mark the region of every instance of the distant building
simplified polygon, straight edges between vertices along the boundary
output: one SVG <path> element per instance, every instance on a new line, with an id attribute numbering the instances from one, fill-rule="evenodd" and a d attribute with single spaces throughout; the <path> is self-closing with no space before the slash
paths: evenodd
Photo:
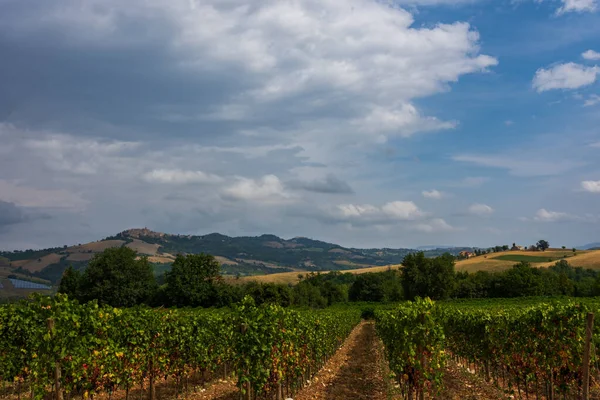
<path id="1" fill-rule="evenodd" d="M 517 245 L 515 245 L 510 249 L 513 251 L 525 250 L 525 247 Z"/>
<path id="2" fill-rule="evenodd" d="M 462 258 L 467 258 L 467 259 L 475 256 L 477 254 L 467 251 L 462 251 L 460 252 L 459 253 L 459 257 Z"/>

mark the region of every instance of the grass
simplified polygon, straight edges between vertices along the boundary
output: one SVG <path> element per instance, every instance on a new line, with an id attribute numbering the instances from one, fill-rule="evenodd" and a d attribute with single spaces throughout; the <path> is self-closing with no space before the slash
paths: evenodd
<path id="1" fill-rule="evenodd" d="M 562 258 L 563 257 L 554 257 L 534 256 L 514 254 L 510 254 L 504 255 L 492 258 L 495 260 L 511 261 L 518 262 L 522 262 L 539 263 L 548 262 Z"/>
<path id="2" fill-rule="evenodd" d="M 266 275 L 260 275 L 243 277 L 238 280 L 240 282 L 256 281 L 262 283 L 295 284 L 300 281 L 298 275 L 306 276 L 312 272 L 310 271 L 295 271 L 293 272 L 278 273 Z M 337 271 L 335 272 L 358 274 L 373 272 L 381 272 L 385 271 L 389 268 L 394 269 L 400 268 L 400 265 L 387 265 L 389 266 L 370 267 L 366 268 L 343 270 Z M 318 271 L 322 274 L 325 274 L 332 271 Z M 311 271 L 316 273 L 317 271 Z"/>

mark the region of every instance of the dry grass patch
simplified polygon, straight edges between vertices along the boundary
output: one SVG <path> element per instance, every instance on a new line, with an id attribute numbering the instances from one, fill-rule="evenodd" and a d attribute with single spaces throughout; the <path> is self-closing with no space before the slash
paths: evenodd
<path id="1" fill-rule="evenodd" d="M 166 263 L 170 263 L 174 261 L 174 258 L 170 257 L 162 256 L 148 256 L 148 261 L 152 263 L 160 263 L 162 264 Z"/>
<path id="2" fill-rule="evenodd" d="M 67 249 L 70 252 L 85 252 L 89 251 L 96 252 L 101 252 L 109 248 L 116 247 L 120 247 L 126 242 L 122 240 L 108 240 L 106 241 L 102 241 L 89 243 L 78 246 L 74 246 Z"/>
<path id="3" fill-rule="evenodd" d="M 492 258 L 484 258 L 483 256 L 479 256 L 467 260 L 463 260 L 456 262 L 456 270 L 461 272 L 465 271 L 471 273 L 479 271 L 496 272 L 503 271 L 509 269 L 517 263 L 513 261 L 501 260 L 495 260 Z"/>
<path id="4" fill-rule="evenodd" d="M 578 250 L 575 256 L 569 257 L 565 259 L 571 266 L 576 267 L 580 267 L 593 269 L 600 270 L 600 250 L 586 251 L 580 251 Z M 553 266 L 557 261 L 552 261 L 537 265 L 535 266 L 546 267 Z"/>
<path id="5" fill-rule="evenodd" d="M 249 276 L 240 278 L 239 281 L 245 282 L 254 281 L 261 283 L 292 284 L 297 284 L 300 280 L 299 275 L 305 277 L 314 272 L 324 274 L 332 272 L 359 274 L 375 272 L 383 272 L 389 269 L 399 269 L 402 265 L 386 265 L 388 266 L 369 267 L 365 268 L 333 271 L 298 271 L 263 275 Z"/>
<path id="6" fill-rule="evenodd" d="M 51 264 L 58 263 L 63 256 L 59 254 L 55 253 L 51 253 L 38 259 L 28 260 L 20 266 L 25 269 L 31 272 L 36 272 L 40 271 L 46 267 Z"/>
<path id="7" fill-rule="evenodd" d="M 82 253 L 76 252 L 78 253 L 70 253 L 68 257 L 67 256 L 67 261 L 79 261 L 79 262 L 91 260 L 94 255 L 93 253 Z"/>
<path id="8" fill-rule="evenodd" d="M 158 244 L 153 244 L 142 241 L 138 239 L 132 239 L 134 240 L 125 246 L 135 250 L 139 254 L 147 255 L 152 256 L 156 256 L 158 252 L 160 245 Z"/>
<path id="9" fill-rule="evenodd" d="M 222 265 L 238 265 L 238 262 L 222 256 L 214 256 L 215 259 Z"/>

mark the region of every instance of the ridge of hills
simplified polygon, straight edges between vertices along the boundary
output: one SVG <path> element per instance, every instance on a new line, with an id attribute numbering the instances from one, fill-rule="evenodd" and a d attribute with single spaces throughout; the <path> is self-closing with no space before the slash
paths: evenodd
<path id="1" fill-rule="evenodd" d="M 108 248 L 125 246 L 134 249 L 141 256 L 147 256 L 158 276 L 168 270 L 176 254 L 184 254 L 204 252 L 215 256 L 222 266 L 222 272 L 227 275 L 238 275 L 242 276 L 301 271 L 323 271 L 357 269 L 394 264 L 399 264 L 405 255 L 416 250 L 408 248 L 372 248 L 366 249 L 348 248 L 335 244 L 303 237 L 284 239 L 271 234 L 256 236 L 232 237 L 217 233 L 202 235 L 186 235 L 157 232 L 146 228 L 141 229 L 129 229 L 95 242 L 37 250 L 11 251 L 0 252 L 0 279 L 10 277 L 38 281 L 42 283 L 57 284 L 66 268 L 70 265 L 77 269 L 85 268 L 94 255 Z M 426 251 L 428 256 L 434 256 L 447 251 L 456 254 L 460 251 L 473 249 L 466 247 L 447 249 L 431 249 Z"/>

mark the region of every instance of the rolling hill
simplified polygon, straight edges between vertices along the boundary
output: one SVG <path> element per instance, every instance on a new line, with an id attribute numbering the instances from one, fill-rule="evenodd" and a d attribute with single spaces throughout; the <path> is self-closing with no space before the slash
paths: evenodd
<path id="1" fill-rule="evenodd" d="M 456 271 L 463 271 L 471 273 L 479 271 L 497 272 L 509 269 L 516 264 L 522 261 L 526 261 L 537 267 L 548 267 L 554 265 L 558 260 L 566 259 L 571 266 L 600 270 L 600 250 L 582 251 L 578 251 L 574 254 L 571 250 L 555 249 L 549 249 L 545 252 L 535 251 L 506 251 L 479 256 L 464 260 L 456 261 Z M 244 277 L 239 280 L 242 282 L 253 281 L 264 283 L 296 284 L 300 279 L 298 271 L 289 273 L 278 273 L 266 275 L 250 276 Z M 399 264 L 358 269 L 343 270 L 339 272 L 348 272 L 356 274 L 371 272 L 380 272 L 384 271 L 388 268 L 396 269 L 402 267 Z"/>
<path id="2" fill-rule="evenodd" d="M 9 278 L 23 279 L 56 286 L 67 266 L 72 266 L 77 269 L 85 268 L 94 255 L 108 248 L 125 246 L 134 249 L 141 256 L 146 256 L 153 265 L 157 275 L 169 270 L 176 254 L 198 253 L 202 252 L 214 255 L 221 264 L 223 274 L 242 277 L 242 281 L 252 278 L 264 282 L 294 282 L 298 280 L 298 275 L 310 271 L 347 271 L 355 273 L 369 272 L 400 264 L 405 255 L 416 250 L 405 248 L 372 248 L 368 249 L 348 248 L 335 244 L 303 237 L 288 239 L 266 234 L 254 237 L 232 237 L 216 233 L 204 235 L 184 235 L 161 233 L 144 228 L 127 230 L 95 242 L 37 250 L 0 252 L 0 285 Z M 457 262 L 456 270 L 473 272 L 478 270 L 497 271 L 506 269 L 520 261 L 528 261 L 537 266 L 548 266 L 565 257 L 573 266 L 600 269 L 600 250 L 592 251 L 577 250 L 576 255 L 570 250 L 550 249 L 545 252 L 513 251 L 494 253 Z M 456 255 L 461 251 L 474 249 L 467 247 L 454 248 L 430 248 L 424 252 L 428 256 L 436 256 L 448 251 Z"/>
<path id="3" fill-rule="evenodd" d="M 223 273 L 234 276 L 263 275 L 282 272 L 322 271 L 358 269 L 399 263 L 405 255 L 414 250 L 401 248 L 397 249 L 362 249 L 346 248 L 335 244 L 303 237 L 298 237 L 286 240 L 273 235 L 263 235 L 255 237 L 231 237 L 217 233 L 199 236 L 170 234 L 145 229 L 130 229 L 96 242 L 38 250 L 0 252 L 0 279 L 4 279 L 10 275 L 20 278 L 36 278 L 41 282 L 57 284 L 66 268 L 70 265 L 77 269 L 85 268 L 94 255 L 108 248 L 125 246 L 134 249 L 141 256 L 147 256 L 150 262 L 154 264 L 157 275 L 169 269 L 177 254 L 198 253 L 202 252 L 214 255 L 221 264 Z"/>

